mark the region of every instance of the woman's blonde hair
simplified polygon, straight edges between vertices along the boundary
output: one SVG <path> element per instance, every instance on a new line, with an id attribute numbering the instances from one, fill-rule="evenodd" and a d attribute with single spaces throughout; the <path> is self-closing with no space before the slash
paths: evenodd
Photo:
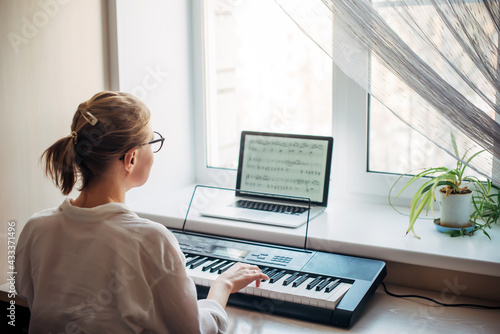
<path id="1" fill-rule="evenodd" d="M 87 101 L 80 104 L 74 115 L 70 135 L 57 141 L 44 152 L 41 159 L 45 158 L 45 173 L 65 195 L 70 193 L 81 177 L 81 190 L 88 186 L 92 179 L 104 171 L 111 159 L 117 159 L 131 149 L 145 143 L 150 135 L 146 129 L 150 118 L 150 111 L 143 102 L 133 95 L 121 92 L 105 91 L 97 94 Z"/>

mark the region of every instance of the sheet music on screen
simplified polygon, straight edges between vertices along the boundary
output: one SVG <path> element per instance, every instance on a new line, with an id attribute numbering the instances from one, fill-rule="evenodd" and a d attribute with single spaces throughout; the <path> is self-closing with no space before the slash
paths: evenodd
<path id="1" fill-rule="evenodd" d="M 328 141 L 316 140 L 301 138 L 275 137 L 252 135 L 247 135 L 244 145 L 244 151 L 242 169 L 241 190 L 258 191 L 293 196 L 301 196 L 310 198 L 312 202 L 322 202 L 327 164 Z"/>

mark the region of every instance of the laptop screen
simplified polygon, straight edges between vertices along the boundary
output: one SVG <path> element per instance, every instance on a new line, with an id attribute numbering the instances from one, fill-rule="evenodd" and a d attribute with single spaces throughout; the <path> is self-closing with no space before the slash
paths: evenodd
<path id="1" fill-rule="evenodd" d="M 333 142 L 333 137 L 283 134 L 244 131 L 241 136 L 240 151 L 236 188 L 242 192 L 247 191 L 311 198 L 311 203 L 323 206 L 327 206 Z"/>

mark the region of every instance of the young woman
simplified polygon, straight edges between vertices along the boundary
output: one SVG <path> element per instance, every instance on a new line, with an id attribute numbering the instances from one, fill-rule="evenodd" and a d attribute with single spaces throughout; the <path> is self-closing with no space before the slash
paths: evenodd
<path id="1" fill-rule="evenodd" d="M 227 329 L 227 316 L 224 308 L 230 293 L 238 291 L 253 281 L 259 286 L 261 279 L 269 279 L 255 266 L 238 263 L 219 276 L 213 283 L 206 300 L 197 301 L 194 283 L 187 275 L 184 256 L 174 236 L 162 225 L 139 217 L 124 204 L 125 194 L 129 189 L 140 186 L 147 181 L 153 162 L 153 153 L 160 149 L 164 139 L 152 130 L 149 111 L 141 101 L 130 94 L 109 91 L 99 93 L 80 105 L 73 118 L 70 135 L 59 140 L 43 153 L 47 175 L 53 179 L 64 195 L 68 195 L 79 181 L 81 191 L 76 199 L 67 198 L 59 207 L 38 212 L 28 221 L 19 238 L 16 255 L 17 282 L 16 287 L 18 294 L 28 300 L 31 313 L 30 333 L 224 333 Z"/>

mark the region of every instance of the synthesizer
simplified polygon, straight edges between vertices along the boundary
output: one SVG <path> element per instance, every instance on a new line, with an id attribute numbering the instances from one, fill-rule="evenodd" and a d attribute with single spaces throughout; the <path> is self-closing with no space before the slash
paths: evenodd
<path id="1" fill-rule="evenodd" d="M 353 325 L 367 302 L 386 275 L 386 264 L 381 261 L 330 253 L 243 240 L 190 232 L 172 231 L 176 237 L 185 256 L 187 272 L 197 286 L 198 298 L 205 298 L 212 283 L 219 275 L 235 263 L 240 262 L 258 265 L 270 279 L 262 282 L 260 288 L 252 284 L 229 297 L 228 304 L 253 309 L 266 314 L 278 314 L 347 328 Z"/>

